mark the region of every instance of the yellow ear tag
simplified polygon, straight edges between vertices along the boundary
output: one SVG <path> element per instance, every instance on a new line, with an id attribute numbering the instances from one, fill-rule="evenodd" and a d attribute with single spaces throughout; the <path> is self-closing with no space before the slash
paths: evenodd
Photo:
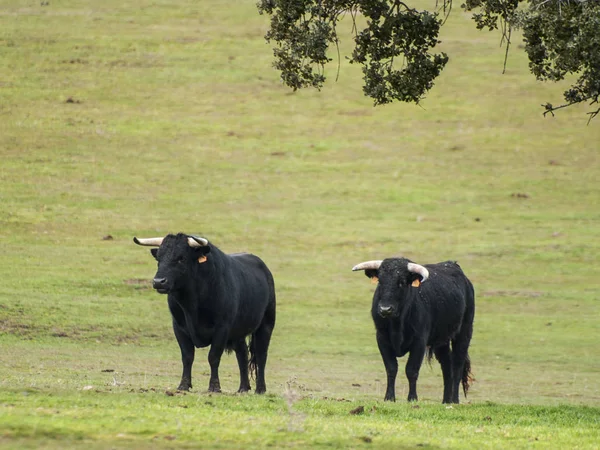
<path id="1" fill-rule="evenodd" d="M 419 279 L 415 279 L 412 283 L 411 286 L 415 287 L 419 287 L 421 283 Z"/>
<path id="2" fill-rule="evenodd" d="M 375 277 L 371 277 L 371 283 L 373 284 L 377 284 L 378 282 L 378 277 L 374 276 Z"/>
<path id="3" fill-rule="evenodd" d="M 204 255 L 198 258 L 198 263 L 203 263 L 207 261 L 207 257 Z"/>

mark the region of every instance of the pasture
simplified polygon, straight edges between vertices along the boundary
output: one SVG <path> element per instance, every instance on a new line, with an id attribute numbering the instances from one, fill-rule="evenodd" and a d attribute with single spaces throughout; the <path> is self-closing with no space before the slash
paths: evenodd
<path id="1" fill-rule="evenodd" d="M 559 101 L 564 86 L 536 83 L 517 44 L 512 47 L 505 75 L 499 35 L 477 31 L 468 16 L 456 7 L 443 31 L 441 48 L 451 56 L 447 67 L 422 105 L 390 105 L 375 108 L 361 93 L 361 72 L 343 59 L 336 83 L 337 60 L 326 69 L 330 81 L 322 91 L 288 91 L 271 65 L 272 49 L 263 39 L 269 18 L 258 15 L 254 2 L 163 0 L 123 2 L 0 0 L 0 448 L 495 448 L 596 448 L 600 439 L 600 237 L 600 121 L 587 125 L 586 109 L 574 107 L 544 119 L 540 104 Z M 226 252 L 249 251 L 262 257 L 274 274 L 278 299 L 277 320 L 267 363 L 267 395 L 236 395 L 238 372 L 234 355 L 224 355 L 220 371 L 223 394 L 208 395 L 206 349 L 197 351 L 192 392 L 176 393 L 182 366 L 165 299 L 150 288 L 156 265 L 148 250 L 134 245 L 131 237 L 152 237 L 180 231 L 203 235 Z M 441 404 L 442 380 L 438 362 L 422 365 L 418 404 L 406 404 L 407 385 L 401 358 L 396 403 L 384 403 L 385 376 L 369 312 L 374 287 L 363 274 L 350 272 L 354 263 L 401 254 L 420 264 L 457 259 L 476 289 L 476 316 L 470 352 L 475 380 L 467 399 L 451 408 Z M 342 52 L 350 52 L 350 21 Z"/>

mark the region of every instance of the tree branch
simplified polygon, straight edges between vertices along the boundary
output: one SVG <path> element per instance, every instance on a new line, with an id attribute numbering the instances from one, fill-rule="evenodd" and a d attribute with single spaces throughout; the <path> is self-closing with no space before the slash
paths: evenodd
<path id="1" fill-rule="evenodd" d="M 591 100 L 590 105 L 599 104 L 600 96 L 596 95 L 597 96 L 590 96 L 582 100 L 568 103 L 555 107 L 551 104 L 547 103 L 541 106 L 545 108 L 545 112 L 543 114 L 544 118 L 549 112 L 554 118 L 554 111 Z M 597 110 L 586 113 L 590 116 L 588 120 L 587 125 L 591 122 L 591 120 L 600 114 L 600 106 Z"/>
<path id="2" fill-rule="evenodd" d="M 591 115 L 590 116 L 588 120 L 587 125 L 589 125 L 590 121 L 597 116 L 600 112 L 600 106 L 596 111 L 588 112 L 587 114 Z"/>
<path id="3" fill-rule="evenodd" d="M 508 25 L 508 35 L 505 34 L 506 42 L 506 48 L 504 61 L 503 70 L 502 74 L 505 74 L 506 70 L 507 61 L 508 57 L 509 49 L 511 42 L 512 26 L 509 22 Z"/>

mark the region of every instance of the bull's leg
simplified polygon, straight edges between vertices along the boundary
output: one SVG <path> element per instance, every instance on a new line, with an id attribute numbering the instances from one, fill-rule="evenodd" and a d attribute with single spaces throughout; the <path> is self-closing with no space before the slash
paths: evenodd
<path id="1" fill-rule="evenodd" d="M 210 392 L 221 392 L 219 377 L 218 371 L 222 355 L 225 349 L 229 332 L 228 328 L 222 328 L 214 334 L 210 349 L 208 355 L 208 360 L 211 371 L 208 390 Z"/>
<path id="2" fill-rule="evenodd" d="M 439 347 L 435 347 L 434 352 L 436 358 L 440 363 L 442 371 L 444 383 L 443 403 L 453 403 L 453 393 L 454 385 L 453 380 L 452 359 L 449 344 Z"/>
<path id="3" fill-rule="evenodd" d="M 250 386 L 248 370 L 248 348 L 245 339 L 240 339 L 234 343 L 234 348 L 239 368 L 240 374 L 240 385 L 237 393 L 242 393 L 247 392 L 251 389 Z"/>
<path id="4" fill-rule="evenodd" d="M 452 401 L 454 403 L 459 403 L 460 382 L 463 381 L 463 386 L 465 390 L 465 397 L 470 375 L 470 362 L 468 352 L 473 330 L 473 326 L 474 308 L 468 308 L 465 314 L 461 328 L 459 332 L 452 341 L 453 378 L 454 383 Z"/>
<path id="5" fill-rule="evenodd" d="M 174 332 L 178 343 L 180 347 L 183 367 L 183 371 L 178 390 L 187 391 L 192 388 L 192 377 L 191 372 L 195 354 L 195 348 L 191 339 L 179 328 L 174 321 L 173 326 Z"/>
<path id="6" fill-rule="evenodd" d="M 254 352 L 253 357 L 256 367 L 256 394 L 262 394 L 266 392 L 265 371 L 269 346 L 271 337 L 275 324 L 275 304 L 273 301 L 272 305 L 267 308 L 261 324 L 253 335 L 251 352 Z"/>
<path id="7" fill-rule="evenodd" d="M 464 377 L 468 377 L 470 370 L 470 365 L 468 353 L 468 348 L 470 341 L 470 337 L 459 335 L 456 339 L 452 341 L 453 376 L 453 386 L 452 403 L 459 403 L 460 384 Z"/>
<path id="8" fill-rule="evenodd" d="M 409 385 L 408 401 L 417 401 L 418 399 L 416 387 L 420 369 L 425 354 L 426 346 L 424 343 L 417 343 L 410 351 L 405 370 Z"/>
<path id="9" fill-rule="evenodd" d="M 397 358 L 394 350 L 388 338 L 384 336 L 378 331 L 376 335 L 377 339 L 377 343 L 385 366 L 387 378 L 387 385 L 384 400 L 387 401 L 395 401 L 395 384 L 398 368 Z"/>

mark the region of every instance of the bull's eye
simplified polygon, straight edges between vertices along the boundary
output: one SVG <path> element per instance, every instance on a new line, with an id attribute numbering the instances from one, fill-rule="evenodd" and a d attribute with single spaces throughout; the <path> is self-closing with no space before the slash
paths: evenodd
<path id="1" fill-rule="evenodd" d="M 182 257 L 180 257 L 177 259 L 177 263 L 182 264 L 184 263 L 185 259 Z"/>

